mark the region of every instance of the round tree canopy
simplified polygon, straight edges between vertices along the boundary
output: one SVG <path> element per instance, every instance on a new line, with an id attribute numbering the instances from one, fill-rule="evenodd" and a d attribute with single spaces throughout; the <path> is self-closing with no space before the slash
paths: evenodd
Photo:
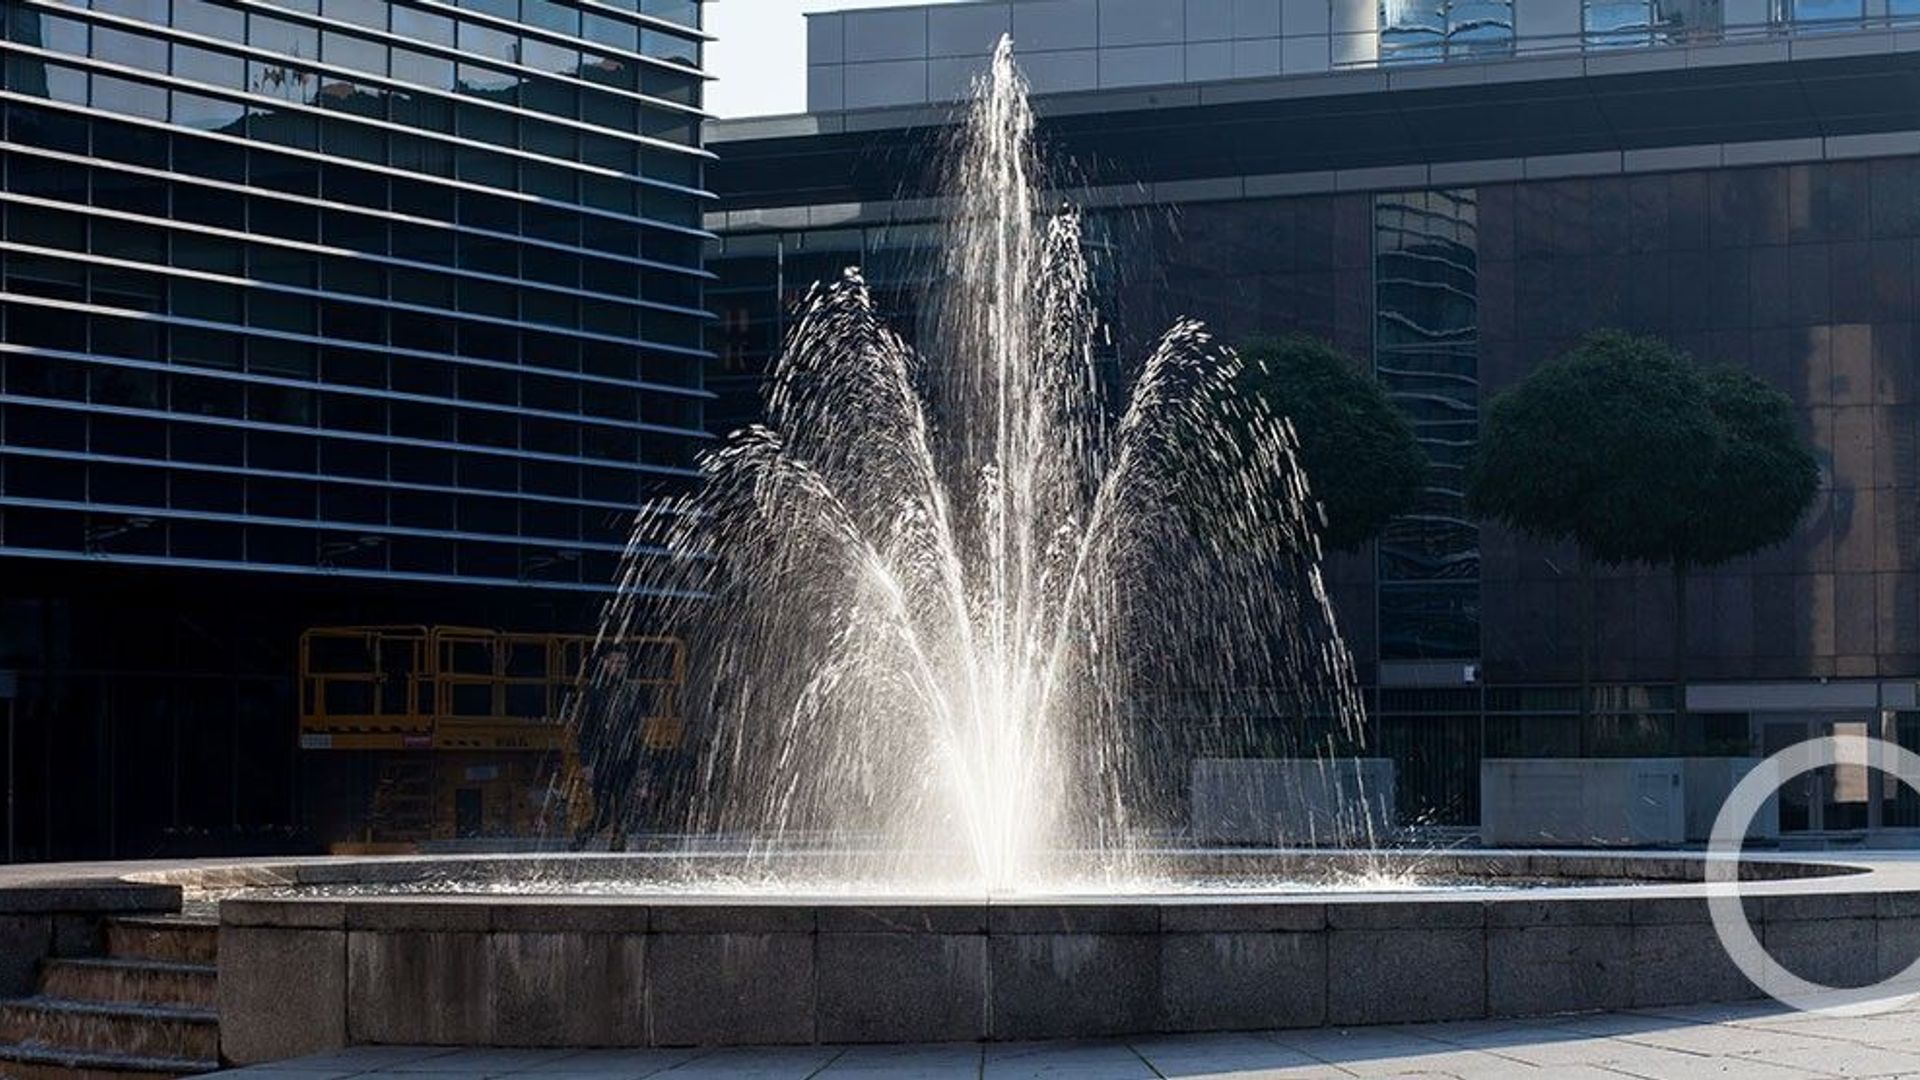
<path id="1" fill-rule="evenodd" d="M 1790 398 L 1752 375 L 1730 367 L 1716 367 L 1703 372 L 1704 391 L 1723 435 L 1720 451 L 1681 531 L 1673 540 L 1672 557 L 1687 566 L 1713 566 L 1786 540 L 1815 498 L 1819 484 L 1819 464 L 1796 430 Z"/>
<path id="2" fill-rule="evenodd" d="M 1574 540 L 1602 563 L 1669 562 L 1673 539 L 1687 530 L 1700 494 L 1720 453 L 1723 437 L 1699 372 L 1683 354 L 1661 341 L 1608 331 L 1593 334 L 1491 402 L 1469 474 L 1468 505 L 1475 514 L 1537 537 Z"/>
<path id="3" fill-rule="evenodd" d="M 1325 519 L 1320 539 L 1327 548 L 1354 551 L 1379 534 L 1391 517 L 1409 509 L 1426 481 L 1426 461 L 1409 421 L 1389 399 L 1378 382 L 1354 360 L 1323 340 L 1303 335 L 1253 340 L 1240 351 L 1245 365 L 1240 376 L 1246 394 L 1260 396 L 1274 413 L 1290 418 L 1297 436 L 1299 459 L 1314 497 L 1321 502 Z"/>

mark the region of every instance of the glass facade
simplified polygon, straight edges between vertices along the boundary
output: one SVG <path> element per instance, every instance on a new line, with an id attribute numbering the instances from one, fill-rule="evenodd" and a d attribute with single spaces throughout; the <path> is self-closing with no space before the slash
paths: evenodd
<path id="1" fill-rule="evenodd" d="M 795 313 L 815 283 L 835 281 L 848 267 L 858 267 L 888 324 L 913 340 L 940 265 L 941 227 L 930 222 L 872 227 L 726 235 L 710 243 L 706 263 L 716 278 L 707 295 L 717 319 L 709 330 L 709 345 L 715 359 L 706 382 L 716 398 L 708 407 L 709 428 L 716 433 L 730 432 L 761 420 L 765 376 L 785 344 Z M 1094 214 L 1083 221 L 1083 240 L 1097 294 L 1110 295 L 1114 273 L 1109 219 Z M 1113 379 L 1117 358 L 1110 341 L 1097 346 L 1096 359 Z"/>
<path id="2" fill-rule="evenodd" d="M 1477 436 L 1479 404 L 1479 317 L 1475 191 L 1445 189 L 1382 195 L 1375 202 L 1375 371 L 1386 391 L 1411 420 L 1429 464 L 1428 486 L 1414 509 L 1390 524 L 1378 544 L 1380 655 L 1383 660 L 1474 659 L 1481 655 L 1479 616 L 1479 529 L 1465 509 L 1465 469 Z"/>
<path id="3" fill-rule="evenodd" d="M 733 431 L 760 420 L 764 377 L 785 343 L 794 313 L 815 283 L 835 280 L 847 267 L 859 267 L 889 324 L 911 336 L 937 264 L 938 226 L 918 225 L 728 235 L 710 244 L 707 264 L 717 277 L 707 294 L 717 320 L 710 328 L 709 345 L 716 358 L 707 383 L 716 396 L 708 411 L 710 429 L 717 433 Z"/>
<path id="4" fill-rule="evenodd" d="M 705 301 L 700 9 L 697 0 L 463 0 L 283 0 L 277 4 L 187 0 L 9 0 L 4 29 L 4 179 L 0 194 L 0 553 L 595 590 L 611 582 L 634 505 L 648 493 L 687 482 L 703 433 Z"/>
<path id="5" fill-rule="evenodd" d="M 1658 44 L 1670 44 L 1716 37 L 1723 27 L 1723 14 L 1720 0 L 1587 0 L 1584 9 L 1584 41 L 1589 48 L 1624 48 Z"/>
<path id="6" fill-rule="evenodd" d="M 1381 0 L 1379 10 L 1379 55 L 1382 63 L 1434 61 L 1512 52 L 1514 45 L 1513 0 Z"/>

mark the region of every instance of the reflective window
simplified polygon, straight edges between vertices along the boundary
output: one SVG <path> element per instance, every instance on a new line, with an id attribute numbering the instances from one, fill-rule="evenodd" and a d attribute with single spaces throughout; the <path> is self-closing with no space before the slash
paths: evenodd
<path id="1" fill-rule="evenodd" d="M 514 35 L 489 27 L 464 22 L 459 24 L 457 32 L 459 50 L 477 57 L 515 63 L 518 58 L 518 38 Z M 513 77 L 502 73 L 492 73 L 478 77 L 495 82 L 504 79 L 511 81 Z"/>
<path id="2" fill-rule="evenodd" d="M 519 15 L 519 7 L 518 0 L 458 0 L 458 5 L 462 8 L 509 20 L 516 19 Z"/>
<path id="3" fill-rule="evenodd" d="M 237 9 L 207 0 L 174 0 L 172 25 L 179 29 L 225 40 L 240 40 L 244 32 L 244 14 Z"/>
<path id="4" fill-rule="evenodd" d="M 130 32 L 106 26 L 96 26 L 93 32 L 92 55 L 97 59 L 114 64 L 162 74 L 167 72 L 167 42 L 148 34 Z"/>
<path id="5" fill-rule="evenodd" d="M 641 32 L 641 43 L 640 52 L 646 56 L 675 61 L 692 66 L 700 64 L 700 44 L 696 41 L 673 34 L 644 28 Z M 1507 36 L 1511 36 L 1510 0 L 1490 5 L 1472 5 L 1503 7 L 1509 9 L 1506 20 Z"/>
<path id="6" fill-rule="evenodd" d="M 389 10 L 397 7 L 386 0 L 323 0 L 322 13 L 328 21 L 348 23 L 378 30 L 387 30 Z"/>
<path id="7" fill-rule="evenodd" d="M 1511 52 L 1513 36 L 1512 0 L 1382 0 L 1379 10 L 1379 46 L 1381 63 L 1391 63 L 1442 60 L 1452 56 Z"/>
<path id="8" fill-rule="evenodd" d="M 530 38 L 523 42 L 521 62 L 524 66 L 541 71 L 571 76 L 576 75 L 580 64 L 580 55 L 577 50 Z"/>
<path id="9" fill-rule="evenodd" d="M 396 47 L 391 52 L 391 74 L 394 79 L 412 85 L 435 90 L 451 91 L 456 87 L 455 63 L 439 57 Z"/>
<path id="10" fill-rule="evenodd" d="M 1864 0 L 1784 0 L 1786 18 L 1793 23 L 1833 24 L 1839 26 L 1860 24 L 1865 18 Z"/>
<path id="11" fill-rule="evenodd" d="M 617 19 L 588 12 L 582 15 L 582 33 L 587 39 L 621 51 L 632 53 L 640 51 L 640 31 L 633 24 Z"/>
<path id="12" fill-rule="evenodd" d="M 172 72 L 179 78 L 212 86 L 236 89 L 246 89 L 246 63 L 239 56 L 177 43 L 172 46 Z"/>
<path id="13" fill-rule="evenodd" d="M 92 6 L 94 10 L 105 12 L 163 26 L 168 24 L 168 0 L 93 0 Z"/>
<path id="14" fill-rule="evenodd" d="M 1375 202 L 1375 370 L 1388 395 L 1406 412 L 1429 459 L 1428 485 L 1414 511 L 1390 523 L 1378 543 L 1381 656 L 1386 659 L 1472 658 L 1479 654 L 1478 528 L 1465 510 L 1464 474 L 1478 428 L 1478 314 L 1476 204 L 1471 190 L 1445 190 L 1380 196 Z"/>
<path id="15" fill-rule="evenodd" d="M 450 18 L 404 5 L 395 5 L 391 13 L 393 33 L 401 38 L 445 46 L 452 46 L 455 42 L 454 21 Z"/>
<path id="16" fill-rule="evenodd" d="M 157 86 L 95 73 L 91 78 L 92 90 L 92 106 L 117 113 L 160 120 L 166 119 L 168 114 L 167 91 Z"/>
<path id="17" fill-rule="evenodd" d="M 352 34 L 328 31 L 323 34 L 321 45 L 322 51 L 321 58 L 327 63 L 371 74 L 388 75 L 387 46 Z"/>
<path id="18" fill-rule="evenodd" d="M 699 0 L 640 0 L 640 10 L 643 14 L 697 28 L 701 25 Z"/>
<path id="19" fill-rule="evenodd" d="M 521 20 L 530 25 L 569 35 L 579 35 L 580 13 L 576 8 L 551 0 L 521 0 Z"/>
<path id="20" fill-rule="evenodd" d="M 254 47 L 289 58 L 315 59 L 319 53 L 319 32 L 310 26 L 256 14 L 248 14 L 247 42 Z"/>
<path id="21" fill-rule="evenodd" d="M 245 115 L 244 107 L 235 102 L 174 90 L 171 94 L 171 118 L 174 123 L 209 131 L 229 131 L 237 129 Z M 231 203 L 231 198 L 223 200 Z"/>
<path id="22" fill-rule="evenodd" d="M 583 55 L 580 74 L 584 80 L 599 83 L 619 89 L 632 90 L 638 86 L 635 65 L 617 58 L 588 55 Z"/>

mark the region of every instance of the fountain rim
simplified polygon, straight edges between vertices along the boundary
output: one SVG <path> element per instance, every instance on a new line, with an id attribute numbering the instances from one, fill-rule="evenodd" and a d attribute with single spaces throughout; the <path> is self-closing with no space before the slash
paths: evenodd
<path id="1" fill-rule="evenodd" d="M 1704 852 L 1570 849 L 1407 851 L 1394 850 L 1225 848 L 1166 852 L 1171 865 L 1215 868 L 1235 861 L 1251 867 L 1276 858 L 1326 866 L 1346 861 L 1370 865 L 1415 864 L 1422 872 L 1496 884 L 1521 882 L 1509 888 L 1297 888 L 1282 892 L 1235 889 L 1176 891 L 1041 891 L 1010 893 L 871 891 L 864 892 L 680 890 L 630 894 L 544 891 L 326 893 L 326 886 L 403 886 L 431 880 L 496 878 L 514 872 L 562 871 L 581 881 L 605 880 L 606 871 L 725 863 L 730 855 L 717 852 L 543 852 L 320 856 L 124 866 L 111 880 L 120 885 L 172 888 L 216 894 L 227 905 L 255 911 L 270 905 L 401 905 L 424 908 L 442 905 L 540 906 L 715 907 L 818 909 L 872 906 L 925 908 L 1168 907 L 1203 905 L 1508 904 L 1600 900 L 1703 900 L 1715 889 L 1703 880 L 1709 859 Z M 1920 852 L 1752 852 L 1742 856 L 1742 894 L 1752 897 L 1863 895 L 1920 892 Z M 799 861 L 816 853 L 794 853 L 788 857 Z"/>

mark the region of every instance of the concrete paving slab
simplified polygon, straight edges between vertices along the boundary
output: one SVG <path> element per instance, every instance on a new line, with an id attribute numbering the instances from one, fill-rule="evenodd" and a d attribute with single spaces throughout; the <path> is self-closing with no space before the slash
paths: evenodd
<path id="1" fill-rule="evenodd" d="M 622 1049 L 579 1051 L 557 1055 L 551 1059 L 508 1074 L 528 1080 L 640 1080 L 667 1072 L 704 1055 L 706 1051 L 690 1049 Z"/>
<path id="2" fill-rule="evenodd" d="M 1320 1080 L 1324 1078 L 1449 1077 L 1455 1080 L 1688 1080 L 1723 1077 L 1741 1080 L 1803 1080 L 1807 1078 L 1920 1078 L 1920 1007 L 1861 1019 L 1792 1014 L 1775 1007 L 1739 1006 L 1563 1016 L 1523 1022 L 1480 1021 L 1335 1030 L 1208 1033 L 1111 1040 L 664 1050 L 505 1050 L 416 1047 L 361 1047 L 217 1075 L 282 1080 L 432 1080 L 440 1076 L 509 1077 L 524 1080 L 881 1080 L 1030 1080 L 1132 1080 L 1158 1077 L 1185 1080 Z"/>
<path id="3" fill-rule="evenodd" d="M 977 1080 L 980 1074 L 983 1052 L 978 1044 L 934 1044 L 918 1046 L 860 1046 L 850 1048 L 834 1059 L 816 1075 L 817 1080 L 939 1080 Z"/>
<path id="4" fill-rule="evenodd" d="M 736 1047 L 717 1050 L 665 1071 L 664 1075 L 677 1080 L 807 1080 L 820 1072 L 845 1051 L 837 1047 L 787 1047 L 741 1048 Z"/>

